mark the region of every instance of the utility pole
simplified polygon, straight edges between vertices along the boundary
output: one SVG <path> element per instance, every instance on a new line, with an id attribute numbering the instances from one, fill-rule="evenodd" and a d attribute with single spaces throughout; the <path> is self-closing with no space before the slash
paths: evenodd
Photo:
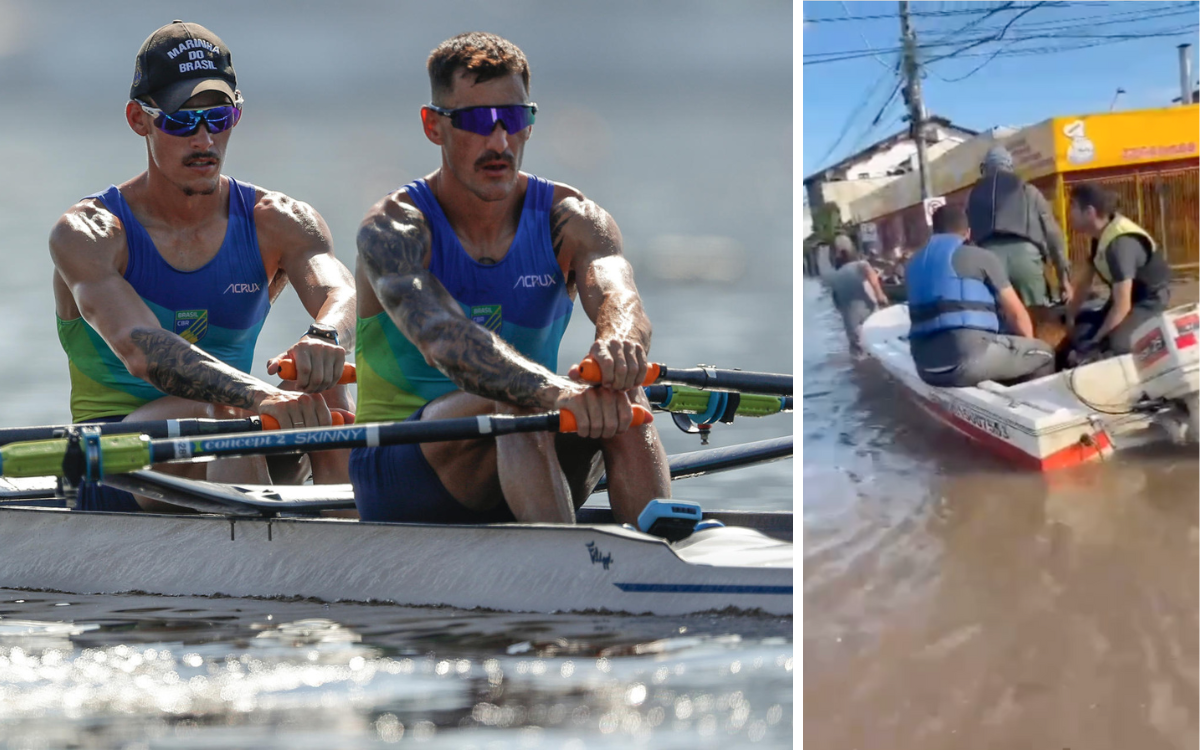
<path id="1" fill-rule="evenodd" d="M 899 5 L 903 50 L 903 64 L 905 99 L 909 109 L 910 131 L 916 143 L 921 185 L 922 200 L 932 197 L 932 190 L 928 166 L 925 133 L 925 125 L 926 115 L 921 95 L 920 66 L 917 57 L 917 47 L 915 33 L 911 25 L 909 14 L 909 1 L 900 0 Z"/>
<path id="2" fill-rule="evenodd" d="M 1181 97 L 1180 102 L 1181 106 L 1189 106 L 1192 102 L 1190 58 L 1190 44 L 1185 43 L 1178 45 L 1179 55 L 1179 70 L 1181 93 Z"/>

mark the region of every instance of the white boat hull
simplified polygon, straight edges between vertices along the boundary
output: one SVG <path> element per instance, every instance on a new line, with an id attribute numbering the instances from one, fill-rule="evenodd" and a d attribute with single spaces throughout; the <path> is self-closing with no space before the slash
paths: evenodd
<path id="1" fill-rule="evenodd" d="M 1114 357 L 1011 387 L 988 381 L 973 388 L 940 388 L 928 385 L 917 374 L 908 343 L 909 319 L 907 305 L 894 305 L 880 310 L 863 324 L 864 349 L 914 397 L 915 401 L 936 419 L 1000 457 L 1030 469 L 1048 471 L 1100 459 L 1118 450 L 1164 441 L 1169 434 L 1158 426 L 1152 414 L 1132 408 L 1145 392 L 1132 355 Z"/>
<path id="2" fill-rule="evenodd" d="M 91 513 L 45 508 L 8 507 L 0 510 L 0 587 L 101 594 L 135 591 L 169 595 L 224 595 L 242 597 L 308 597 L 331 601 L 373 601 L 531 612 L 606 611 L 639 614 L 676 615 L 731 608 L 791 616 L 792 610 L 793 545 L 745 528 L 728 527 L 702 531 L 675 545 L 616 525 L 505 524 L 488 526 L 451 526 L 367 523 L 334 519 L 234 519 L 223 516 Z"/>

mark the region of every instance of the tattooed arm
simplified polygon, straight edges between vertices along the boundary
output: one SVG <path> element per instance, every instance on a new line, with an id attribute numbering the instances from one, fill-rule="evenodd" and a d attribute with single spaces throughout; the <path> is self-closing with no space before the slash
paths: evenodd
<path id="1" fill-rule="evenodd" d="M 589 318 L 595 325 L 595 340 L 588 354 L 600 364 L 603 385 L 623 391 L 638 386 L 645 380 L 652 329 L 634 281 L 632 268 L 624 256 L 621 233 L 616 223 L 606 211 L 570 187 L 558 185 L 555 194 L 556 202 L 551 213 L 551 238 L 556 256 L 568 279 L 577 287 L 581 304 Z"/>
<path id="2" fill-rule="evenodd" d="M 494 334 L 466 317 L 443 285 L 427 270 L 432 238 L 423 214 L 400 195 L 391 195 L 375 205 L 364 220 L 358 234 L 359 267 L 364 271 L 374 297 L 400 330 L 417 347 L 428 361 L 462 390 L 497 401 L 537 409 L 569 408 L 577 417 L 581 436 L 608 437 L 627 428 L 632 417 L 628 399 L 610 391 L 588 388 L 556 374 L 526 358 Z M 359 288 L 360 299 L 371 302 L 365 289 Z"/>
<path id="3" fill-rule="evenodd" d="M 253 410 L 276 417 L 284 428 L 301 421 L 309 425 L 330 424 L 328 409 L 321 398 L 289 393 L 275 388 L 220 361 L 176 335 L 162 328 L 157 318 L 122 275 L 127 256 L 124 230 L 119 221 L 98 202 L 82 201 L 62 216 L 50 234 L 50 248 L 56 271 L 55 284 L 57 313 L 66 321 L 82 316 L 121 360 L 131 374 L 150 383 L 167 395 Z"/>

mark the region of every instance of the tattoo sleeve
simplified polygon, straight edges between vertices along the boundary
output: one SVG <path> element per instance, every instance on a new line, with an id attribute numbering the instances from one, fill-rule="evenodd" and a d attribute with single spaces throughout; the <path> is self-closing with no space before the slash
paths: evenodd
<path id="1" fill-rule="evenodd" d="M 566 201 L 561 201 L 552 208 L 550 216 L 551 234 L 551 241 L 555 258 L 559 257 L 563 241 L 564 229 L 571 217 L 571 211 Z"/>
<path id="2" fill-rule="evenodd" d="M 418 347 L 427 360 L 462 390 L 490 399 L 535 408 L 550 408 L 555 402 L 549 388 L 557 377 L 547 369 L 527 359 L 488 330 L 467 318 L 446 289 L 422 264 L 432 241 L 430 231 L 422 213 L 405 204 L 401 204 L 404 217 L 397 219 L 380 212 L 365 221 L 358 234 L 359 255 L 378 300 L 403 334 Z"/>
<path id="3" fill-rule="evenodd" d="M 227 365 L 164 329 L 138 328 L 131 333 L 132 342 L 144 353 L 147 364 L 147 380 L 165 393 L 183 398 L 244 408 L 254 408 L 254 395 L 258 381 L 251 376 Z"/>

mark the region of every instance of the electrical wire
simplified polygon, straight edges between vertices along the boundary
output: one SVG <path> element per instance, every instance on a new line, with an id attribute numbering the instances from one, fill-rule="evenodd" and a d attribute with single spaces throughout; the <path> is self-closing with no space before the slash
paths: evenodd
<path id="1" fill-rule="evenodd" d="M 895 69 L 889 69 L 888 73 L 881 75 L 868 89 L 859 104 L 853 108 L 840 129 L 838 137 L 817 163 L 823 165 L 818 171 L 824 170 L 829 159 L 836 151 L 851 130 L 852 123 L 858 118 L 859 114 L 865 110 L 876 93 L 889 78 L 889 74 L 894 75 L 899 71 Z M 889 101 L 895 94 L 895 88 L 889 97 Z M 882 112 L 876 117 L 877 121 Z"/>
<path id="2" fill-rule="evenodd" d="M 860 27 L 855 27 L 867 51 L 872 52 L 871 57 L 877 61 L 883 67 L 890 70 L 892 66 L 887 63 L 875 53 Z M 847 18 L 851 16 L 850 12 L 845 0 L 839 0 Z"/>

